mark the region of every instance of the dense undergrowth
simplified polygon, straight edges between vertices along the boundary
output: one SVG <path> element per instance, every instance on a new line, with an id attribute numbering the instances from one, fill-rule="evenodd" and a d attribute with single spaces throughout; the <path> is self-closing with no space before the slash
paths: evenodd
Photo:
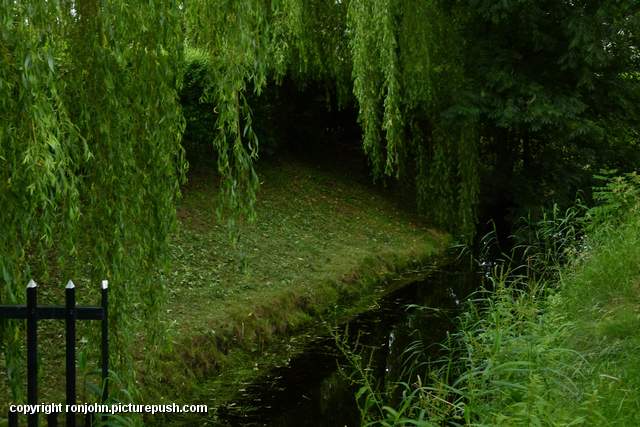
<path id="1" fill-rule="evenodd" d="M 611 180 L 595 192 L 600 205 L 587 211 L 579 207 L 563 212 L 555 211 L 527 231 L 536 238 L 528 245 L 516 245 L 513 252 L 494 265 L 483 288 L 471 298 L 459 320 L 459 328 L 444 344 L 447 356 L 433 362 L 425 358 L 422 343 L 417 342 L 406 351 L 408 372 L 402 382 L 396 383 L 382 391 L 376 389 L 368 379 L 362 379 L 359 401 L 364 425 L 619 425 L 623 426 L 640 425 L 640 332 L 640 205 L 638 175 L 632 174 Z"/>

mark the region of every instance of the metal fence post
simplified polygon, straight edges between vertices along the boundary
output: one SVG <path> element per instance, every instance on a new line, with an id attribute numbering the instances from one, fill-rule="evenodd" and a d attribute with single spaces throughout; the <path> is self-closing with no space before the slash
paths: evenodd
<path id="1" fill-rule="evenodd" d="M 58 413 L 54 412 L 50 414 L 49 414 L 47 418 L 47 427 L 58 427 Z"/>
<path id="2" fill-rule="evenodd" d="M 18 427 L 18 415 L 16 412 L 12 412 L 10 411 L 8 415 L 8 427 Z"/>
<path id="3" fill-rule="evenodd" d="M 108 317 L 108 280 L 103 280 L 101 284 L 101 294 L 102 298 L 101 302 L 101 306 L 103 310 L 104 316 L 102 320 L 102 373 L 103 387 L 102 402 L 104 403 L 108 400 L 109 390 L 108 386 L 109 364 L 109 352 Z"/>
<path id="4" fill-rule="evenodd" d="M 66 328 L 66 402 L 70 410 L 71 406 L 76 404 L 76 373 L 75 369 L 76 355 L 75 347 L 76 335 L 75 285 L 70 279 L 65 289 Z M 69 410 L 66 415 L 66 423 L 67 427 L 75 427 L 75 414 Z"/>
<path id="5" fill-rule="evenodd" d="M 108 311 L 108 280 L 102 280 L 101 287 L 101 306 L 103 311 L 102 328 L 102 347 L 101 351 L 102 359 L 102 380 L 103 384 L 102 403 L 105 405 L 109 397 L 109 350 Z M 101 418 L 102 422 L 106 425 L 107 421 L 107 417 L 104 413 Z"/>
<path id="6" fill-rule="evenodd" d="M 27 396 L 28 404 L 32 405 L 36 405 L 38 400 L 38 395 L 37 384 L 38 380 L 37 351 L 37 322 L 38 318 L 37 307 L 37 285 L 35 281 L 30 280 L 27 286 L 26 295 L 27 293 L 27 386 Z M 38 427 L 38 412 L 28 415 L 28 427 Z"/>

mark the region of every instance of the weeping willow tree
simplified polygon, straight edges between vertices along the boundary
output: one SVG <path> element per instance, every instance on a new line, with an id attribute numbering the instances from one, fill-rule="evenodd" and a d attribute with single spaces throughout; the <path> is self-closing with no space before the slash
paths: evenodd
<path id="1" fill-rule="evenodd" d="M 457 29 L 460 23 L 454 12 L 444 10 L 437 1 L 396 0 L 369 1 L 359 0 L 329 2 L 317 0 L 249 0 L 238 2 L 229 0 L 216 2 L 192 1 L 186 5 L 188 42 L 210 53 L 212 81 L 205 98 L 214 105 L 219 132 L 214 142 L 219 154 L 218 160 L 221 173 L 234 178 L 225 182 L 224 198 L 233 210 L 251 213 L 258 181 L 250 163 L 257 157 L 258 142 L 251 126 L 251 110 L 246 95 L 250 90 L 259 94 L 268 82 L 276 82 L 286 73 L 300 83 L 313 79 L 334 82 L 338 97 L 344 100 L 350 91 L 359 107 L 359 119 L 363 133 L 363 147 L 371 162 L 374 175 L 407 179 L 414 184 L 419 208 L 430 215 L 433 221 L 468 238 L 473 235 L 478 189 L 477 169 L 479 136 L 474 112 L 457 110 L 453 101 L 464 84 L 462 45 Z"/>
<path id="2" fill-rule="evenodd" d="M 28 279 L 43 280 L 45 289 L 61 288 L 67 279 L 80 280 L 84 295 L 103 278 L 109 279 L 112 291 L 112 332 L 114 369 L 131 384 L 132 374 L 131 364 L 135 335 L 131 313 L 134 307 L 146 307 L 152 313 L 161 299 L 162 287 L 152 282 L 150 275 L 162 260 L 169 233 L 175 223 L 175 201 L 184 172 L 180 139 L 184 124 L 177 98 L 183 39 L 181 12 L 174 2 L 151 2 L 143 7 L 133 7 L 128 1 L 68 0 L 31 1 L 3 0 L 0 4 L 0 198 L 0 301 L 4 304 L 21 302 Z M 21 333 L 17 324 L 2 323 L 2 348 L 7 376 L 15 401 L 21 397 Z"/>
<path id="3" fill-rule="evenodd" d="M 220 199 L 223 210 L 253 218 L 258 179 L 253 169 L 253 161 L 258 157 L 258 139 L 253 129 L 251 107 L 248 98 L 250 94 L 260 94 L 268 83 L 279 83 L 284 75 L 290 72 L 300 83 L 309 78 L 334 78 L 338 75 L 344 81 L 344 61 L 335 49 L 343 40 L 344 7 L 340 3 L 294 0 L 246 0 L 242 1 L 224 0 L 214 2 L 193 0 L 186 3 L 185 12 L 188 44 L 209 53 L 211 79 L 202 100 L 216 106 L 213 112 L 216 118 L 217 133 L 213 143 L 217 151 L 218 169 L 224 177 Z"/>
<path id="4" fill-rule="evenodd" d="M 363 131 L 363 146 L 370 159 L 375 176 L 387 175 L 414 180 L 418 207 L 430 216 L 436 224 L 457 232 L 467 239 L 473 236 L 478 189 L 478 144 L 477 119 L 472 111 L 463 111 L 456 108 L 455 101 L 464 87 L 462 51 L 464 44 L 457 31 L 460 22 L 453 12 L 442 9 L 439 2 L 410 0 L 369 2 L 362 0 L 351 0 L 349 11 L 349 24 L 353 62 L 353 89 L 359 105 L 359 118 Z"/>

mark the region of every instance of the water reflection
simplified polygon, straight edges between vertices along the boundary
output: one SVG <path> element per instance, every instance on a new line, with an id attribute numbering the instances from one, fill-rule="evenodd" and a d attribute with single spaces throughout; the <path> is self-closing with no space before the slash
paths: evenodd
<path id="1" fill-rule="evenodd" d="M 355 397 L 356 388 L 340 372 L 340 367 L 350 370 L 343 355 L 337 348 L 333 338 L 328 336 L 314 342 L 300 355 L 292 360 L 288 366 L 276 369 L 267 377 L 245 389 L 243 398 L 219 413 L 219 425 L 246 426 L 274 426 L 279 427 L 300 426 L 331 427 L 360 425 L 360 419 Z M 438 355 L 439 345 L 453 326 L 453 321 L 462 301 L 478 284 L 480 276 L 456 266 L 434 273 L 429 279 L 411 284 L 383 298 L 377 308 L 356 317 L 347 326 L 352 344 L 357 340 L 359 349 L 373 349 L 370 367 L 381 387 L 386 381 L 395 382 L 402 375 L 407 358 L 406 349 L 413 345 L 414 354 L 433 358 Z"/>

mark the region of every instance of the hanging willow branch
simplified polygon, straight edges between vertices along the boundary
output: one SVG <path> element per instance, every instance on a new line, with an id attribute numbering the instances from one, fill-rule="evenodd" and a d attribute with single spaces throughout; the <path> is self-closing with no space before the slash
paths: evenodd
<path id="1" fill-rule="evenodd" d="M 377 1 L 351 0 L 348 21 L 353 63 L 353 90 L 359 106 L 359 120 L 363 129 L 363 145 L 376 175 L 402 176 L 402 172 L 416 174 L 408 178 L 415 182 L 418 207 L 438 225 L 455 231 L 468 239 L 472 237 L 475 226 L 475 209 L 478 191 L 476 118 L 469 114 L 449 113 L 453 102 L 464 83 L 462 49 L 463 44 L 457 31 L 458 22 L 457 17 L 442 9 L 438 1 L 394 0 Z"/>
<path id="2" fill-rule="evenodd" d="M 233 215 L 243 214 L 252 219 L 259 181 L 253 169 L 253 163 L 258 155 L 258 140 L 253 130 L 251 110 L 246 97 L 250 92 L 259 94 L 269 81 L 278 82 L 287 72 L 299 80 L 324 78 L 338 80 L 339 94 L 344 95 L 346 54 L 344 28 L 346 6 L 339 2 L 333 4 L 321 1 L 285 0 L 208 1 L 194 0 L 186 4 L 187 39 L 190 44 L 209 53 L 212 77 L 204 99 L 214 105 L 218 132 L 212 142 L 217 152 L 219 173 L 223 176 L 220 207 Z"/>

